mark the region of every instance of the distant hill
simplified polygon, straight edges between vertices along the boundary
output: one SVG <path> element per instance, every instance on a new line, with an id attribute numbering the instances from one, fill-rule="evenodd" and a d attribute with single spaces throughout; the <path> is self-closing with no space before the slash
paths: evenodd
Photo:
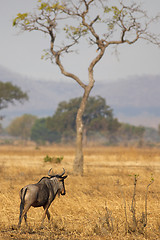
<path id="1" fill-rule="evenodd" d="M 105 98 L 108 105 L 111 106 L 114 111 L 114 115 L 121 121 L 131 123 L 131 124 L 148 126 L 157 127 L 160 122 L 160 76 L 150 76 L 136 76 L 123 80 L 124 79 L 111 82 L 99 81 L 96 82 L 91 94 L 92 95 L 99 95 Z M 7 125 L 12 119 L 25 113 L 36 115 L 40 117 L 52 116 L 57 107 L 58 103 L 62 101 L 66 101 L 72 98 L 82 96 L 83 91 L 76 82 L 68 81 L 68 79 L 65 81 L 47 81 L 31 79 L 12 72 L 7 69 L 0 66 L 0 81 L 4 82 L 9 81 L 21 87 L 22 90 L 27 92 L 29 96 L 29 101 L 22 104 L 10 105 L 8 108 L 1 111 L 1 115 L 5 115 L 6 117 L 3 121 L 3 125 Z"/>
<path id="2" fill-rule="evenodd" d="M 107 102 L 114 110 L 115 115 L 117 116 L 120 121 L 126 122 L 137 125 L 142 125 L 146 126 L 157 127 L 160 122 L 160 76 L 151 76 L 145 75 L 147 76 L 136 76 L 123 80 L 119 80 L 115 82 L 111 82 L 107 84 L 103 83 L 98 83 L 96 87 L 96 91 L 100 93 L 105 99 L 106 97 Z"/>

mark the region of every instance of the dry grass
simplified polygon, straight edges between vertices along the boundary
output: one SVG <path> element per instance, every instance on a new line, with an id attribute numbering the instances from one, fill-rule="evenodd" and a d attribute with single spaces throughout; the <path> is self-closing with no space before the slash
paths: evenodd
<path id="1" fill-rule="evenodd" d="M 72 172 L 72 167 L 74 156 L 74 149 L 67 147 L 57 147 L 57 146 L 41 148 L 37 150 L 33 147 L 8 147 L 4 146 L 0 148 L 0 207 L 1 211 L 0 224 L 0 239 L 33 239 L 38 240 L 61 239 L 65 240 L 72 239 L 115 239 L 155 239 L 160 239 L 160 156 L 160 149 L 142 149 L 112 148 L 98 147 L 84 149 L 85 163 L 83 177 L 76 177 Z M 50 212 L 53 218 L 49 224 L 47 219 L 45 220 L 44 229 L 40 229 L 40 225 L 43 209 L 39 208 L 35 209 L 31 208 L 28 213 L 28 217 L 29 227 L 26 228 L 23 221 L 21 229 L 17 229 L 20 199 L 19 198 L 19 190 L 25 185 L 29 183 L 34 183 L 47 174 L 48 170 L 52 167 L 56 173 L 61 172 L 63 167 L 67 170 L 68 177 L 65 182 L 67 192 L 65 196 L 57 197 L 50 207 Z M 152 173 L 154 177 L 154 183 L 150 186 L 148 196 L 148 220 L 147 225 L 143 231 L 137 231 L 125 234 L 125 223 L 124 200 L 121 193 L 124 193 L 126 203 L 128 222 L 132 223 L 130 208 L 132 200 L 134 177 L 135 174 L 139 174 L 136 196 L 136 217 L 140 219 L 142 211 L 144 211 L 145 193 L 146 187 L 150 181 Z M 50 156 L 65 156 L 61 164 L 45 163 L 43 159 L 47 154 Z M 118 180 L 120 185 L 116 184 Z M 105 208 L 107 205 L 107 212 Z"/>

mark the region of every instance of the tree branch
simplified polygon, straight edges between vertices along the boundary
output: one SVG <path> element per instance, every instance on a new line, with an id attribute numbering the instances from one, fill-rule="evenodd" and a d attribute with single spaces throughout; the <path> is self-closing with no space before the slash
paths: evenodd
<path id="1" fill-rule="evenodd" d="M 60 60 L 60 54 L 58 53 L 54 55 L 56 56 L 55 57 L 56 63 L 59 67 L 61 71 L 61 73 L 67 77 L 74 79 L 84 90 L 86 87 L 86 85 L 75 75 L 66 71 L 65 70 Z"/>

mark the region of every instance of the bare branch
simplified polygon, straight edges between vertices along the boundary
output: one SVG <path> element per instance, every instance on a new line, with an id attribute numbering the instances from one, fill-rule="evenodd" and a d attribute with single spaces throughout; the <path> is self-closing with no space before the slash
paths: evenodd
<path id="1" fill-rule="evenodd" d="M 85 83 L 84 85 L 83 83 L 77 76 L 73 74 L 66 71 L 63 66 L 60 60 L 60 54 L 56 53 L 58 54 L 55 55 L 56 63 L 59 67 L 61 71 L 61 73 L 67 77 L 74 79 L 84 90 L 86 87 Z"/>
<path id="2" fill-rule="evenodd" d="M 97 15 L 97 16 L 90 24 L 91 27 L 99 18 L 99 15 Z"/>
<path id="3" fill-rule="evenodd" d="M 154 181 L 154 179 L 152 178 L 150 183 L 148 185 L 146 189 L 145 200 L 145 217 L 144 228 L 147 224 L 147 206 L 148 194 L 148 190 L 151 185 Z"/>

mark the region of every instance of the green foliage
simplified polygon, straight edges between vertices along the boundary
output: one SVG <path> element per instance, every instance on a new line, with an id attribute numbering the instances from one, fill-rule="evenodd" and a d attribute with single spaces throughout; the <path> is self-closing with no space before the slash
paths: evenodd
<path id="1" fill-rule="evenodd" d="M 89 97 L 85 111 L 83 115 L 83 121 L 85 128 L 86 129 L 88 133 L 94 131 L 100 131 L 104 132 L 105 131 L 107 133 L 116 131 L 119 126 L 118 120 L 113 117 L 113 112 L 111 108 L 107 105 L 106 104 L 105 99 L 99 96 L 95 96 L 97 97 Z M 62 137 L 63 138 L 67 139 L 69 138 L 70 140 L 74 138 L 76 133 L 76 117 L 79 106 L 82 98 L 81 97 L 79 98 L 75 98 L 68 101 L 70 102 L 60 102 L 56 111 L 52 118 L 51 117 L 47 119 L 47 123 L 48 127 L 54 131 L 58 131 Z"/>
<path id="2" fill-rule="evenodd" d="M 90 131 L 95 130 L 104 131 L 104 130 L 108 132 L 112 131 L 118 127 L 118 123 L 117 119 L 113 117 L 113 111 L 106 103 L 105 99 L 99 96 L 95 96 L 97 97 L 89 97 L 87 104 L 86 109 L 84 113 L 83 120 L 85 125 L 88 129 Z"/>
<path id="3" fill-rule="evenodd" d="M 106 6 L 105 8 L 104 6 L 104 13 L 108 14 L 109 16 L 110 14 L 110 19 L 107 25 L 108 25 L 108 29 L 111 30 L 113 30 L 114 29 L 116 24 L 121 20 L 119 19 L 123 19 L 120 17 L 124 16 L 123 17 L 127 15 L 127 13 L 125 9 L 124 8 L 120 9 L 116 6 L 112 6 L 110 7 Z"/>
<path id="4" fill-rule="evenodd" d="M 49 162 L 59 164 L 62 162 L 63 158 L 63 156 L 57 157 L 51 157 L 47 155 L 44 157 L 44 162 Z"/>
<path id="5" fill-rule="evenodd" d="M 54 4 L 53 1 L 44 1 L 38 0 L 38 3 L 37 10 L 41 12 L 39 12 L 39 17 L 41 14 L 44 15 L 48 16 L 47 15 L 53 12 L 55 13 L 60 11 L 60 12 L 65 9 L 65 4 L 60 4 L 59 1 L 54 1 Z M 33 15 L 32 15 L 28 13 L 18 13 L 16 17 L 17 18 L 14 18 L 12 23 L 14 27 L 15 26 L 18 26 L 19 24 L 24 27 L 26 25 L 31 24 L 35 21 L 32 19 L 34 19 Z M 46 17 L 45 22 L 47 18 L 48 17 Z"/>
<path id="6" fill-rule="evenodd" d="M 27 93 L 23 92 L 20 88 L 20 87 L 17 86 L 12 84 L 13 83 L 7 82 L 5 83 L 0 81 L 0 109 L 7 108 L 9 103 L 14 104 L 16 100 L 17 101 L 18 101 L 22 103 L 23 103 L 24 100 L 28 100 L 28 97 Z"/>
<path id="7" fill-rule="evenodd" d="M 66 25 L 63 29 L 67 35 L 67 38 L 71 38 L 71 37 L 75 36 L 79 35 L 78 36 L 82 35 L 81 36 L 86 34 L 88 31 L 86 27 L 84 27 L 81 23 L 78 27 L 70 26 Z"/>
<path id="8" fill-rule="evenodd" d="M 59 10 L 64 10 L 65 9 L 65 5 L 62 5 L 58 2 L 60 1 L 55 1 L 55 2 L 53 5 L 52 3 L 48 1 L 49 2 L 42 2 L 41 0 L 37 1 L 40 3 L 40 7 L 39 5 L 38 10 L 46 10 L 44 11 L 49 12 Z"/>
<path id="9" fill-rule="evenodd" d="M 143 137 L 145 130 L 146 129 L 142 126 L 135 126 L 128 124 L 122 123 L 120 128 L 119 131 L 119 135 L 125 139 L 125 140 L 129 140 L 135 138 L 135 139 L 139 139 Z"/>
<path id="10" fill-rule="evenodd" d="M 50 8 L 49 7 L 49 4 L 45 3 L 41 3 L 39 7 L 39 10 L 46 9 Z M 40 1 L 39 0 L 39 2 L 40 2 Z"/>
<path id="11" fill-rule="evenodd" d="M 27 19 L 28 15 L 28 13 L 18 13 L 17 16 L 13 21 L 13 26 L 15 26 L 21 21 L 22 21 L 26 24 L 29 24 L 29 20 Z"/>
<path id="12" fill-rule="evenodd" d="M 47 154 L 44 158 L 44 162 L 52 162 L 53 161 L 53 157 L 49 157 Z"/>
<path id="13" fill-rule="evenodd" d="M 152 173 L 151 176 L 150 182 L 153 182 L 154 181 L 154 177 Z"/>
<path id="14" fill-rule="evenodd" d="M 8 132 L 11 136 L 20 137 L 25 140 L 30 139 L 31 131 L 33 125 L 37 118 L 38 117 L 29 114 L 25 114 L 20 117 L 15 118 L 8 127 L 7 130 Z"/>
<path id="15" fill-rule="evenodd" d="M 33 125 L 31 131 L 31 140 L 32 140 L 38 143 L 43 143 L 47 141 L 50 142 L 58 142 L 60 141 L 60 137 L 58 133 L 56 132 L 58 131 L 53 131 L 48 128 L 46 123 L 47 121 L 47 119 L 43 118 L 39 119 L 37 119 Z"/>

